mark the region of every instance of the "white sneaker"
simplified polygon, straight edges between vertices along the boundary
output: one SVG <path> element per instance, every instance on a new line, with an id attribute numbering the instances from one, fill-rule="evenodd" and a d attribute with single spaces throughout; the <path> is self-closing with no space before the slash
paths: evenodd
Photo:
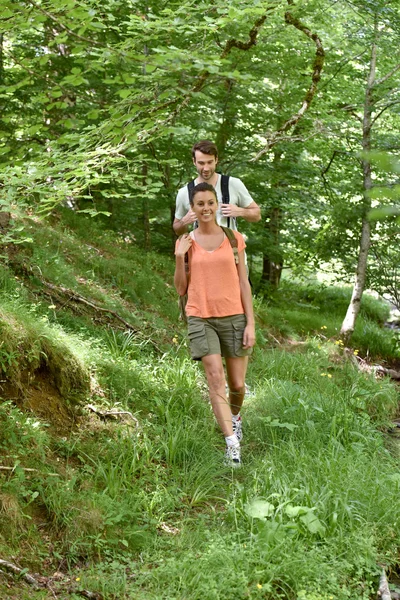
<path id="1" fill-rule="evenodd" d="M 235 419 L 232 416 L 232 422 L 233 432 L 236 436 L 240 443 L 243 437 L 242 424 L 242 420 L 240 415 L 238 419 Z"/>
<path id="2" fill-rule="evenodd" d="M 237 444 L 233 446 L 227 446 L 225 453 L 225 463 L 229 466 L 233 467 L 234 468 L 241 466 L 240 446 L 241 445 Z"/>

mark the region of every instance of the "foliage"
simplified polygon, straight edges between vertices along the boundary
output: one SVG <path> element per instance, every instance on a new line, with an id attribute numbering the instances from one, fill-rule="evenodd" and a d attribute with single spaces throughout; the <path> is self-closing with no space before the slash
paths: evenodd
<path id="1" fill-rule="evenodd" d="M 260 259 L 268 257 L 300 272 L 335 258 L 342 278 L 353 272 L 361 214 L 360 119 L 375 14 L 379 21 L 379 77 L 384 79 L 397 65 L 391 49 L 400 32 L 397 7 L 360 1 L 355 8 L 346 2 L 289 6 L 282 2 L 229 2 L 229 6 L 186 3 L 128 3 L 115 0 L 99 5 L 88 0 L 75 4 L 61 0 L 49 3 L 22 1 L 18 7 L 8 0 L 2 0 L 3 29 L 1 77 L 3 146 L 2 155 L 3 206 L 16 213 L 24 209 L 44 214 L 61 202 L 73 210 L 99 214 L 124 235 L 133 233 L 138 244 L 168 252 L 172 246 L 171 221 L 176 191 L 191 175 L 190 145 L 202 136 L 216 139 L 220 150 L 220 166 L 224 171 L 242 177 L 264 212 L 265 226 L 241 227 L 250 235 L 249 252 Z M 390 154 L 396 146 L 398 71 L 382 83 L 376 97 L 376 147 Z M 320 38 L 326 57 L 318 94 L 292 134 L 283 137 L 261 160 L 252 160 L 280 127 L 299 111 L 311 81 L 316 37 Z M 279 215 L 275 235 L 271 232 L 270 215 L 275 210 Z M 310 39 L 294 25 L 302 21 L 314 37 Z M 387 184 L 389 178 L 377 171 L 377 183 Z"/>

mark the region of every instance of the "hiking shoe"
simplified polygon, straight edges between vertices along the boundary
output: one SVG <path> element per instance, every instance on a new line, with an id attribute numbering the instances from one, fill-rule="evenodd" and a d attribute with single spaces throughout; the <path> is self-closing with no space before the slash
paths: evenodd
<path id="1" fill-rule="evenodd" d="M 225 453 L 225 462 L 227 466 L 231 466 L 233 468 L 239 467 L 241 465 L 240 446 L 239 444 L 236 445 L 227 447 Z"/>
<path id="2" fill-rule="evenodd" d="M 232 419 L 233 434 L 235 434 L 240 443 L 243 437 L 242 425 L 242 421 L 241 416 L 236 420 Z"/>

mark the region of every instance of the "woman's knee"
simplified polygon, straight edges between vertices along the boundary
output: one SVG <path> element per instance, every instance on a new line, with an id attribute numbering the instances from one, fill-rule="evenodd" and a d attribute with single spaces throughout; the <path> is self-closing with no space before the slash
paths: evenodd
<path id="1" fill-rule="evenodd" d="M 237 394 L 241 394 L 245 392 L 245 383 L 244 381 L 240 381 L 238 382 L 229 382 L 229 389 L 231 393 Z"/>
<path id="2" fill-rule="evenodd" d="M 225 384 L 225 376 L 223 368 L 219 368 L 218 366 L 213 366 L 206 369 L 206 373 L 208 384 L 211 389 L 216 389 Z"/>

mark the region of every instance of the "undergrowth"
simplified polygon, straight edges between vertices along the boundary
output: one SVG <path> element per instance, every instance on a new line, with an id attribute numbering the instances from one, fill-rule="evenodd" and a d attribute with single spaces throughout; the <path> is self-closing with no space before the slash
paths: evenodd
<path id="1" fill-rule="evenodd" d="M 258 345 L 250 362 L 248 381 L 251 391 L 244 404 L 243 468 L 233 472 L 222 464 L 224 441 L 216 427 L 207 397 L 202 367 L 188 358 L 185 333 L 178 321 L 172 282 L 172 264 L 164 258 L 140 253 L 132 244 L 111 242 L 111 235 L 98 227 L 89 244 L 87 228 L 56 227 L 31 230 L 42 241 L 24 261 L 33 260 L 46 281 L 74 289 L 134 321 L 136 329 L 122 331 L 116 322 L 98 320 L 98 314 L 61 306 L 60 300 L 37 295 L 41 285 L 35 278 L 24 280 L 3 266 L 1 302 L 3 377 L 11 381 L 30 369 L 33 374 L 42 360 L 50 373 L 54 362 L 71 375 L 78 364 L 84 381 L 92 383 L 74 396 L 74 419 L 54 430 L 52 413 L 29 411 L 30 383 L 21 375 L 26 394 L 17 402 L 4 396 L 0 404 L 0 474 L 0 556 L 42 575 L 61 573 L 48 590 L 37 591 L 0 577 L 0 597 L 79 598 L 78 591 L 91 590 L 106 599 L 141 598 L 148 600 L 280 599 L 323 600 L 372 597 L 376 592 L 381 564 L 391 565 L 397 561 L 400 526 L 398 451 L 386 433 L 398 408 L 398 391 L 391 381 L 359 372 L 336 342 L 346 293 L 328 288 L 282 290 L 279 301 L 256 299 Z M 374 299 L 366 299 L 352 351 L 376 357 L 394 357 L 381 326 L 386 309 Z M 60 402 L 70 403 L 70 389 L 59 385 Z M 62 242 L 66 250 L 58 250 L 56 267 L 48 258 Z M 98 415 L 106 410 L 122 413 L 105 419 Z"/>

